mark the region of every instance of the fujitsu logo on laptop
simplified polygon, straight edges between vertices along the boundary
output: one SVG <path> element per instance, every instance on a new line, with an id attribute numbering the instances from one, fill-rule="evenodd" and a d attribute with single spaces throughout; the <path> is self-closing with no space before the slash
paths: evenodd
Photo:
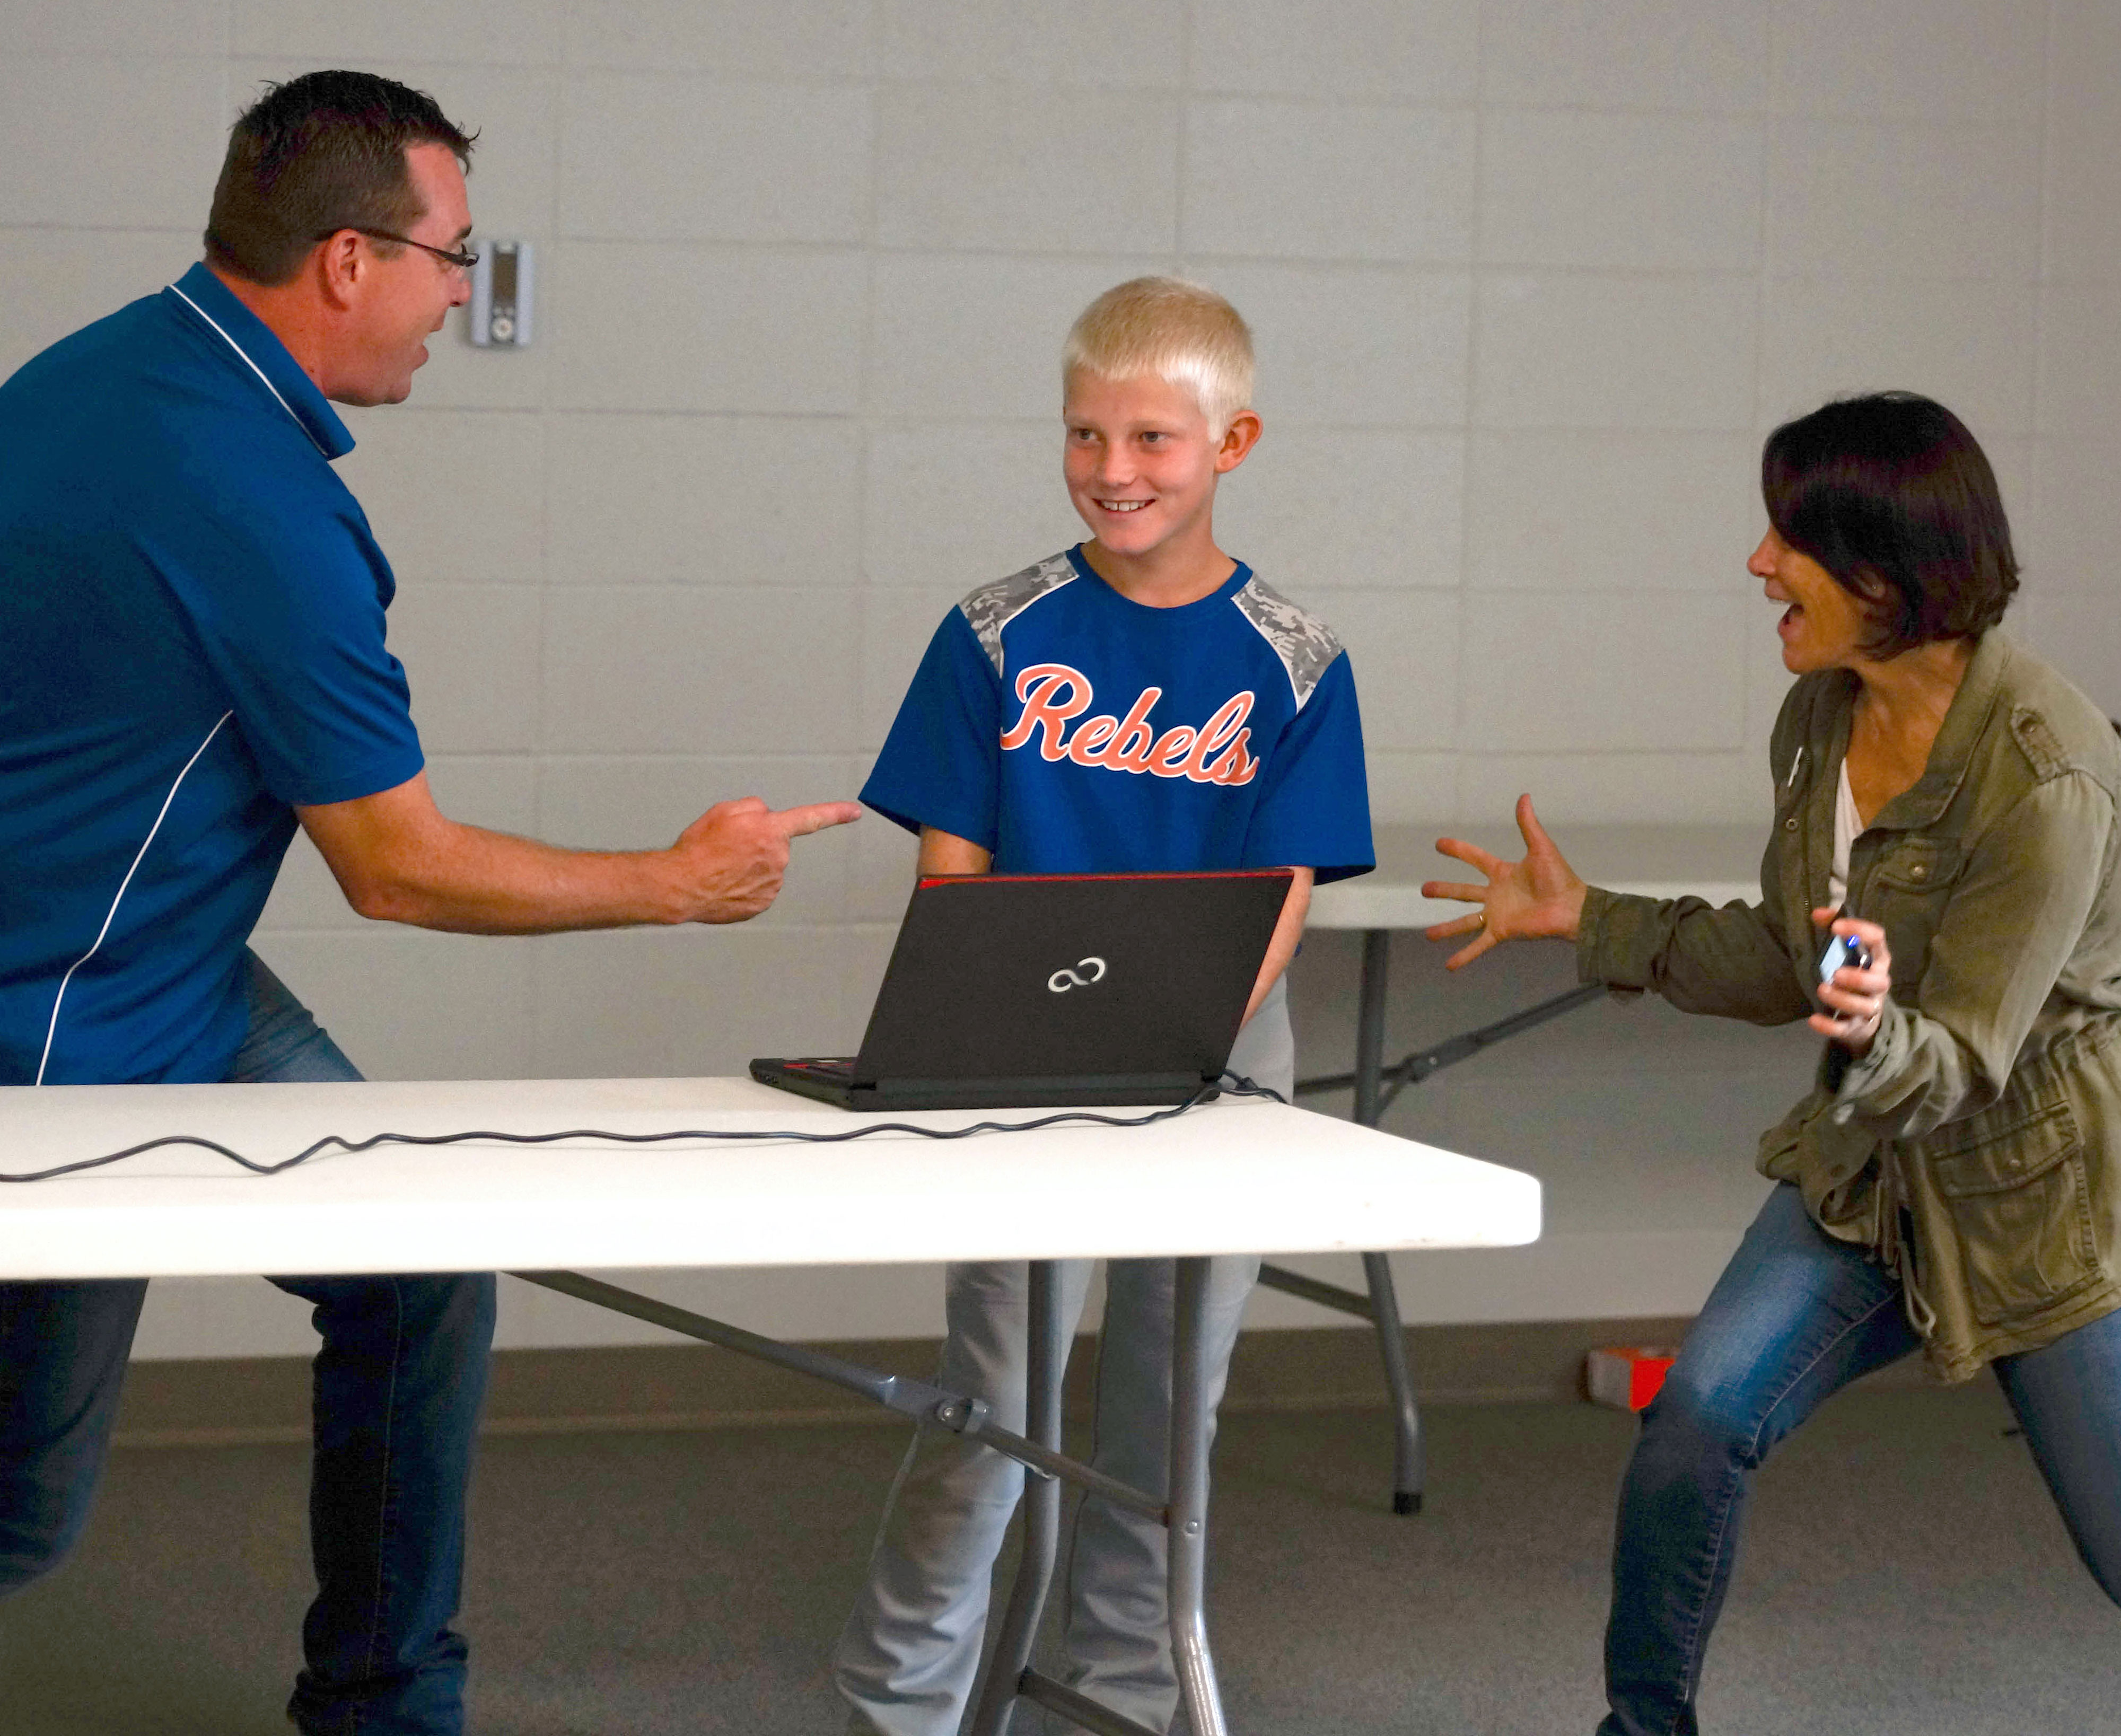
<path id="1" fill-rule="evenodd" d="M 1068 734 L 1067 724 L 1089 709 L 1094 698 L 1093 684 L 1083 673 L 1062 663 L 1031 665 L 1019 674 L 1013 685 L 1023 711 L 1000 739 L 1003 751 L 1023 749 L 1037 735 L 1041 755 L 1048 762 L 1067 760 L 1087 767 L 1225 786 L 1242 786 L 1256 777 L 1259 763 L 1248 751 L 1249 730 L 1245 725 L 1256 698 L 1251 690 L 1235 694 L 1197 727 L 1180 724 L 1158 734 L 1149 717 L 1163 691 L 1156 686 L 1144 688 L 1123 716 L 1108 713 L 1089 716 Z"/>
<path id="2" fill-rule="evenodd" d="M 1067 992 L 1072 988 L 1088 987 L 1103 979 L 1108 972 L 1105 959 L 1093 955 L 1079 960 L 1074 966 L 1057 970 L 1047 980 L 1049 992 L 1057 994 Z"/>

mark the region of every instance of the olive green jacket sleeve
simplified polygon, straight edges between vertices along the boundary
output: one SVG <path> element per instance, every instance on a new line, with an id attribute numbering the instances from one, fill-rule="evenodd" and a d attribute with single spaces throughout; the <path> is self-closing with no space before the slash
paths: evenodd
<path id="1" fill-rule="evenodd" d="M 1681 1010 L 1777 1025 L 1804 1017 L 1813 1009 L 1797 987 L 1779 922 L 1769 919 L 1766 907 L 1733 903 L 1718 908 L 1694 897 L 1660 901 L 1592 888 L 1587 891 L 1578 945 L 1578 979 L 1618 990 L 1653 992 Z"/>
<path id="2" fill-rule="evenodd" d="M 1576 946 L 1578 979 L 1620 992 L 1654 992 L 1680 1009 L 1770 1025 L 1806 1018 L 1815 1008 L 1808 987 L 1812 978 L 1808 922 L 1793 931 L 1789 913 L 1793 859 L 1783 811 L 1802 804 L 1792 773 L 1802 768 L 1817 706 L 1811 692 L 1793 691 L 1779 713 L 1770 749 L 1770 769 L 1776 780 L 1777 823 L 1769 833 L 1761 863 L 1761 903 L 1713 907 L 1694 897 L 1661 901 L 1594 887 L 1587 889 Z"/>
<path id="3" fill-rule="evenodd" d="M 2108 860 L 2114 821 L 2114 801 L 2089 773 L 2064 767 L 2041 778 L 1975 838 L 1928 946 L 1926 960 L 1912 996 L 1890 996 L 1878 1034 L 1867 1053 L 1847 1069 L 1838 1093 L 1839 1109 L 1876 1136 L 1914 1138 L 1988 1106 L 1999 1098 L 2038 1019 L 2080 945 L 2093 909 L 2106 889 L 2099 870 Z"/>

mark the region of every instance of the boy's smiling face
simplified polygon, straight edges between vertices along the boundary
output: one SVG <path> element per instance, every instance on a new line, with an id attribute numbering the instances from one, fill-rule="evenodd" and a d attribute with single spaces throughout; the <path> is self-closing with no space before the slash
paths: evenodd
<path id="1" fill-rule="evenodd" d="M 1179 553 L 1196 542 L 1212 552 L 1212 507 L 1216 478 L 1242 460 L 1258 435 L 1259 419 L 1247 410 L 1217 439 L 1191 390 L 1151 374 L 1115 380 L 1075 369 L 1066 378 L 1064 406 L 1065 479 L 1073 503 L 1099 546 L 1126 561 Z"/>

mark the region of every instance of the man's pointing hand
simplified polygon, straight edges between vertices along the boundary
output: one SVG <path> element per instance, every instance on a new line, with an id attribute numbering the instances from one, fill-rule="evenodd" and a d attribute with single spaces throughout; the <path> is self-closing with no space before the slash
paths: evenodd
<path id="1" fill-rule="evenodd" d="M 675 873 L 678 921 L 720 923 L 739 922 L 763 912 L 778 895 L 789 860 L 790 839 L 858 819 L 862 810 L 855 802 L 823 802 L 774 811 L 761 798 L 747 797 L 717 804 L 686 829 L 669 852 Z"/>

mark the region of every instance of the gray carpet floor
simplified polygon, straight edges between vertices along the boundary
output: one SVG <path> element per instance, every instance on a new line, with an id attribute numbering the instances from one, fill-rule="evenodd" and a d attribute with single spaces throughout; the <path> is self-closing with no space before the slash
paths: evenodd
<path id="1" fill-rule="evenodd" d="M 1231 1417 L 1218 1454 L 1212 1622 L 1231 1722 L 1240 1736 L 1585 1735 L 1598 1716 L 1597 1668 L 1613 1495 L 1633 1424 L 1590 1407 L 1527 1405 L 1433 1408 L 1432 1503 L 1416 1520 L 1383 1513 L 1384 1418 L 1366 1411 Z M 474 1645 L 473 1729 L 482 1736 L 667 1736 L 706 1731 L 820 1736 L 842 1728 L 823 1670 L 902 1436 L 895 1427 L 843 1426 L 490 1440 L 479 1469 L 464 1624 Z M 2040 1736 L 2121 1731 L 2121 1619 L 2079 1566 L 1998 1396 L 1986 1384 L 1956 1391 L 1853 1392 L 1833 1403 L 1768 1467 L 1703 1694 L 1704 1728 L 1718 1734 Z M 9 1736 L 266 1736 L 277 1731 L 305 1584 L 299 1449 L 123 1450 L 114 1456 L 91 1533 L 67 1568 L 0 1608 L 0 1729 Z"/>

